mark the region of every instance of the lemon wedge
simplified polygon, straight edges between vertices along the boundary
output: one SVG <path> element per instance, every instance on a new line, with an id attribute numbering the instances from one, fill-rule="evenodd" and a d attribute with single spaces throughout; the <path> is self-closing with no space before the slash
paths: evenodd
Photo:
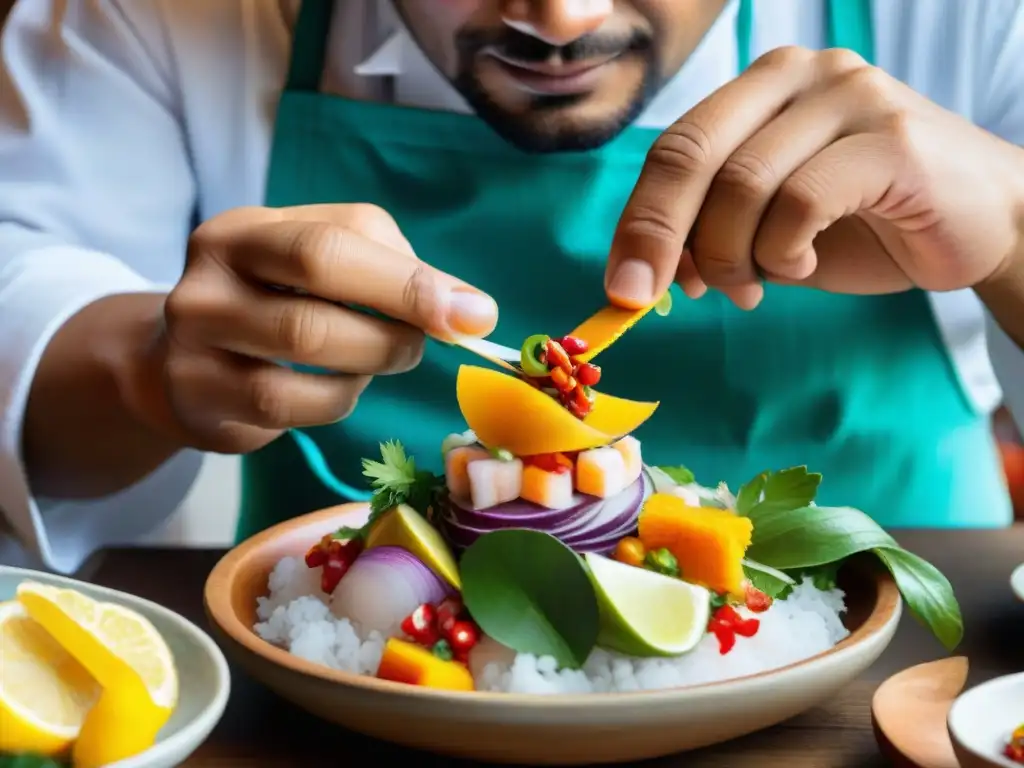
<path id="1" fill-rule="evenodd" d="M 84 668 L 69 654 L 15 601 L 0 603 L 0 742 L 0 753 L 34 753 L 50 756 L 64 752 L 78 736 L 87 713 L 100 695 L 100 687 Z"/>
<path id="2" fill-rule="evenodd" d="M 178 699 L 178 677 L 171 652 L 162 637 L 148 620 L 131 610 L 116 604 L 99 602 L 79 592 L 33 582 L 24 582 L 17 588 L 17 600 L 31 617 L 37 622 L 96 679 L 102 689 L 99 699 L 86 716 L 73 749 L 74 768 L 91 768 L 108 764 L 135 755 L 149 748 L 173 711 Z"/>
<path id="3" fill-rule="evenodd" d="M 676 656 L 692 650 L 705 635 L 710 616 L 710 591 L 685 581 L 615 561 L 589 552 L 585 558 L 598 599 L 600 622 L 599 646 L 634 656 Z"/>

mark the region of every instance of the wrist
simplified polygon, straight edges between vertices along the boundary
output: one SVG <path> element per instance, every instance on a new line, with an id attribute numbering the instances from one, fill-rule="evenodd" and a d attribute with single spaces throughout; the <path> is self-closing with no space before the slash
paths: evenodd
<path id="1" fill-rule="evenodd" d="M 1011 199 L 1012 204 L 1011 215 L 1015 218 L 1017 237 L 1011 251 L 994 273 L 973 288 L 1001 328 L 1024 350 L 1024 149 L 1014 147 L 1014 159 L 1019 170 L 1012 174 Z"/>
<path id="2" fill-rule="evenodd" d="M 163 298 L 160 294 L 119 294 L 99 299 L 72 316 L 50 340 L 36 370 L 26 408 L 22 439 L 23 456 L 34 493 L 59 498 L 91 498 L 119 491 L 146 476 L 182 447 L 172 435 L 159 427 L 160 402 L 167 400 L 157 371 L 161 371 L 158 339 L 162 316 Z"/>

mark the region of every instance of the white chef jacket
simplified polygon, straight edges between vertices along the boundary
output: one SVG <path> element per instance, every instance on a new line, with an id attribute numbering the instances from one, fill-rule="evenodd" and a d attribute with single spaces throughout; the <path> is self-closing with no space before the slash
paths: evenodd
<path id="1" fill-rule="evenodd" d="M 165 520 L 183 500 L 200 467 L 201 455 L 186 450 L 132 488 L 103 499 L 78 503 L 32 497 L 19 451 L 23 412 L 36 366 L 48 341 L 68 317 L 100 296 L 172 286 L 181 274 L 191 224 L 237 206 L 262 204 L 276 102 L 286 73 L 297 0 L 20 0 L 2 33 L 0 77 L 0 506 L 18 542 L 0 534 L 0 563 L 30 562 L 68 573 L 98 548 L 135 541 Z M 1024 4 L 1018 0 L 876 0 L 874 7 L 877 64 L 936 102 L 1011 141 L 1024 146 Z M 356 98 L 389 98 L 408 106 L 469 111 L 462 97 L 432 68 L 383 1 L 338 0 L 324 80 L 325 90 Z M 990 412 L 1002 396 L 1024 416 L 1024 355 L 987 317 L 971 290 L 931 295 L 937 322 L 968 395 L 980 412 Z M 737 1 L 733 0 L 694 53 L 639 119 L 643 126 L 664 127 L 736 74 L 738 60 L 734 32 Z M 756 0 L 755 54 L 789 43 L 818 49 L 825 45 L 824 0 Z"/>

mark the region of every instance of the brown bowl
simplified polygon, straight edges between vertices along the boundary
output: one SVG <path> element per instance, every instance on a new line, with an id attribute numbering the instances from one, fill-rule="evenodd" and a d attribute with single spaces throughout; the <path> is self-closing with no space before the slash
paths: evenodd
<path id="1" fill-rule="evenodd" d="M 495 693 L 456 693 L 405 685 L 339 671 L 303 660 L 265 641 L 253 631 L 257 597 L 266 595 L 269 574 L 281 557 L 302 555 L 314 541 L 342 526 L 359 526 L 369 513 L 365 504 L 346 504 L 287 521 L 250 538 L 227 554 L 213 570 L 205 587 L 205 603 L 215 634 L 230 656 L 252 676 L 288 700 L 318 717 L 376 738 L 437 753 L 492 762 L 568 765 L 633 761 L 684 751 L 724 741 L 782 722 L 830 698 L 873 663 L 888 645 L 898 625 L 902 602 L 892 577 L 871 558 L 852 560 L 839 574 L 848 607 L 845 622 L 852 634 L 833 649 L 798 663 L 768 672 L 716 683 L 648 692 L 550 696 Z"/>

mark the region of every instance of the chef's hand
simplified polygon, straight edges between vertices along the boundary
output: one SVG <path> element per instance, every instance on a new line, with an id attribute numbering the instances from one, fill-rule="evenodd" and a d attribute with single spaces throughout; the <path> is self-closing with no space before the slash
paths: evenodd
<path id="1" fill-rule="evenodd" d="M 689 297 L 698 298 L 709 286 L 722 290 L 741 308 L 753 309 L 764 295 L 760 279 L 853 294 L 889 293 L 916 287 L 939 291 L 978 286 L 1007 270 L 1021 246 L 1024 152 L 934 104 L 848 50 L 813 51 L 783 47 L 764 56 L 738 78 L 717 91 L 669 127 L 655 143 L 617 228 L 605 282 L 611 301 L 632 307 L 648 304 L 677 280 Z"/>
<path id="2" fill-rule="evenodd" d="M 349 414 L 372 376 L 405 372 L 419 364 L 426 334 L 447 340 L 490 333 L 497 320 L 497 307 L 490 297 L 419 260 L 391 216 L 371 205 L 324 205 L 283 209 L 249 208 L 227 212 L 200 226 L 191 237 L 184 276 L 166 299 L 163 374 L 167 413 L 163 415 L 191 446 L 219 452 L 242 454 L 265 445 L 287 428 L 333 423 Z M 274 361 L 324 367 L 336 373 L 326 375 L 298 372 Z M 345 308 L 340 303 L 371 308 L 394 320 L 387 321 Z"/>

